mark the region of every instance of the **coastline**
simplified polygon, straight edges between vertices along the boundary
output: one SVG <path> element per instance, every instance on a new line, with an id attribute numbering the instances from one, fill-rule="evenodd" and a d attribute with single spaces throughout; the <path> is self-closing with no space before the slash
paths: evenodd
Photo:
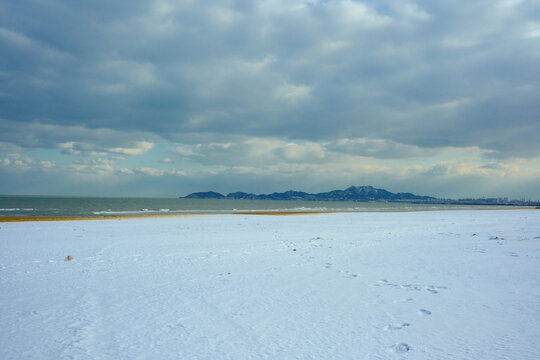
<path id="1" fill-rule="evenodd" d="M 428 212 L 459 211 L 503 211 L 526 210 L 539 210 L 540 208 L 522 207 L 499 209 L 495 208 L 489 209 L 413 209 L 395 211 L 303 211 L 235 211 L 228 213 L 197 213 L 175 214 L 156 214 L 134 215 L 87 216 L 0 216 L 0 223 L 27 222 L 43 222 L 66 221 L 81 221 L 104 220 L 146 219 L 157 218 L 173 218 L 196 217 L 218 216 L 225 215 L 248 215 L 271 216 L 288 216 L 311 215 L 338 214 L 371 213 L 405 213 Z"/>
<path id="2" fill-rule="evenodd" d="M 12 217 L 15 221 L 19 217 L 32 217 L 37 221 L 42 221 L 41 217 L 69 220 L 70 218 L 87 219 L 123 218 L 132 216 L 179 215 L 204 215 L 211 214 L 216 215 L 242 213 L 267 213 L 273 215 L 295 213 L 301 214 L 320 213 L 373 212 L 394 212 L 434 210 L 502 209 L 529 208 L 525 206 L 488 206 L 472 205 L 464 206 L 437 204 L 427 204 L 380 202 L 303 201 L 259 200 L 220 200 L 184 199 L 126 198 L 59 197 L 28 197 L 18 196 L 12 197 L 0 196 L 0 217 Z"/>
<path id="3" fill-rule="evenodd" d="M 201 217 L 227 215 L 248 215 L 283 216 L 306 215 L 329 214 L 339 212 L 321 211 L 293 211 L 289 212 L 285 211 L 277 211 L 273 212 L 265 211 L 241 211 L 239 212 L 233 212 L 226 214 L 215 214 L 211 213 L 205 214 L 160 214 L 138 215 L 130 215 L 108 216 L 101 217 L 93 216 L 78 217 L 72 216 L 0 216 L 0 223 L 23 222 L 66 221 L 74 221 L 105 220 L 112 220 L 135 219 L 168 218 Z"/>

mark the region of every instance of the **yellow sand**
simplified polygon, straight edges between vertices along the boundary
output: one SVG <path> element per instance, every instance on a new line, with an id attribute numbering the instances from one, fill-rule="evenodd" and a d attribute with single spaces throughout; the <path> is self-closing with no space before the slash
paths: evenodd
<path id="1" fill-rule="evenodd" d="M 172 215 L 168 214 L 162 214 L 160 215 L 129 215 L 117 216 L 95 217 L 80 217 L 58 216 L 0 216 L 0 222 L 23 222 L 46 221 L 64 221 L 87 220 L 115 220 L 139 218 L 174 217 L 199 216 L 208 216 L 208 214 L 203 215 L 193 214 L 176 214 Z M 280 211 L 261 211 L 255 212 L 245 211 L 247 212 L 239 211 L 232 214 L 251 215 L 278 215 L 282 216 L 287 215 L 302 215 L 319 214 L 332 213 L 330 212 L 318 212 L 298 211 L 294 212 Z"/>

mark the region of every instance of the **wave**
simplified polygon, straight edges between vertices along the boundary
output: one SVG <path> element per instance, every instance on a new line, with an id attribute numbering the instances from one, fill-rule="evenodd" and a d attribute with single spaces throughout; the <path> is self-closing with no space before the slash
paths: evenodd
<path id="1" fill-rule="evenodd" d="M 296 207 L 294 208 L 275 208 L 267 209 L 269 208 L 259 209 L 232 209 L 232 212 L 256 213 L 259 212 L 293 212 L 319 212 L 336 211 L 336 210 L 340 211 L 342 209 L 337 209 L 322 207 Z"/>
<path id="2" fill-rule="evenodd" d="M 115 210 L 107 209 L 109 210 L 97 211 L 93 211 L 91 212 L 95 215 L 121 215 L 142 214 L 162 213 L 166 213 L 170 212 L 170 209 L 151 209 L 129 210 Z"/>
<path id="3" fill-rule="evenodd" d="M 156 209 L 142 209 L 138 210 L 125 210 L 119 211 L 115 210 L 93 211 L 92 214 L 97 215 L 113 216 L 132 215 L 139 215 L 162 214 L 195 214 L 218 213 L 230 213 L 230 210 L 206 210 L 208 209 L 200 210 L 186 210 Z"/>
<path id="4" fill-rule="evenodd" d="M 113 216 L 136 215 L 169 214 L 231 214 L 237 212 L 253 213 L 262 212 L 314 212 L 339 211 L 344 211 L 341 209 L 332 209 L 324 207 L 297 207 L 293 208 L 253 209 L 238 209 L 236 208 L 230 209 L 154 209 L 124 210 L 112 210 L 112 209 L 97 211 L 92 211 L 92 214 L 98 216 Z"/>
<path id="5" fill-rule="evenodd" d="M 0 208 L 0 211 L 3 212 L 20 211 L 34 211 L 34 209 L 32 208 Z"/>

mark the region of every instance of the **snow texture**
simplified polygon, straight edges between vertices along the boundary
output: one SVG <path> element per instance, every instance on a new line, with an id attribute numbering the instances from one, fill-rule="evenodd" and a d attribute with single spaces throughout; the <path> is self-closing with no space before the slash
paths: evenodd
<path id="1" fill-rule="evenodd" d="M 265 216 L 239 215 L 54 222 L 0 223 L 0 359 L 487 359 L 540 359 L 540 210 L 506 210 L 502 211 L 451 211 L 400 213 L 350 213 L 295 216 Z"/>

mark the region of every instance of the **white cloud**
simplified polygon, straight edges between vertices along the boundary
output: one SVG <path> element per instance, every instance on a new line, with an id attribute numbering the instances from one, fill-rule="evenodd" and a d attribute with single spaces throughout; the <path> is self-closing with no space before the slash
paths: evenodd
<path id="1" fill-rule="evenodd" d="M 135 172 L 131 169 L 127 168 L 123 168 L 118 171 L 122 174 L 129 175 L 133 175 Z"/>
<path id="2" fill-rule="evenodd" d="M 166 170 L 148 167 L 144 167 L 142 168 L 137 168 L 133 170 L 133 173 L 146 175 L 154 177 L 171 176 L 186 176 L 189 174 L 188 173 L 182 170 L 176 169 L 172 169 Z M 128 172 L 123 172 L 126 173 Z"/>
<path id="3" fill-rule="evenodd" d="M 532 39 L 540 37 L 540 22 L 529 22 L 527 26 L 527 30 L 525 34 L 525 37 L 528 38 L 532 38 Z"/>
<path id="4" fill-rule="evenodd" d="M 499 0 L 497 4 L 498 5 L 505 8 L 513 8 L 522 4 L 525 0 Z"/>
<path id="5" fill-rule="evenodd" d="M 388 16 L 379 13 L 365 3 L 351 0 L 340 0 L 326 3 L 324 5 L 328 7 L 336 19 L 338 19 L 348 26 L 356 28 L 370 28 L 383 26 L 389 24 L 391 20 Z"/>
<path id="6" fill-rule="evenodd" d="M 43 122 L 23 122 L 21 123 L 0 118 L 0 143 L 2 147 L 8 146 L 12 148 L 16 147 L 21 148 L 50 148 L 71 149 L 83 152 L 95 151 L 104 152 L 107 148 L 132 149 L 150 149 L 156 141 L 161 139 L 153 133 L 147 132 L 128 130 L 117 130 L 110 128 L 90 128 L 84 125 L 66 125 Z"/>
<path id="7" fill-rule="evenodd" d="M 304 142 L 298 143 L 269 138 L 257 138 L 253 137 L 234 142 L 220 143 L 212 143 L 178 146 L 175 150 L 180 158 L 194 161 L 209 165 L 246 166 L 256 165 L 267 166 L 286 162 L 305 163 L 319 163 L 325 156 L 325 149 L 321 144 L 313 142 Z"/>
<path id="8" fill-rule="evenodd" d="M 0 158 L 0 165 L 9 168 L 14 169 L 18 171 L 41 170 L 45 170 L 56 166 L 53 162 L 49 161 L 45 161 L 35 160 L 29 156 L 24 154 L 16 153 L 9 153 L 4 158 Z"/>
<path id="9" fill-rule="evenodd" d="M 36 56 L 36 55 L 43 59 L 51 61 L 57 61 L 61 59 L 66 59 L 70 57 L 70 55 L 35 40 L 25 34 L 2 27 L 0 27 L 0 41 L 3 41 L 20 50 L 29 52 Z"/>
<path id="10" fill-rule="evenodd" d="M 329 150 L 361 156 L 368 157 L 393 159 L 421 157 L 430 157 L 442 152 L 442 149 L 432 148 L 422 148 L 417 146 L 404 144 L 384 139 L 356 138 L 353 139 L 345 138 L 330 143 L 326 146 Z"/>
<path id="11" fill-rule="evenodd" d="M 293 102 L 300 101 L 309 97 L 311 90 L 310 86 L 303 85 L 299 85 L 288 84 L 280 86 L 276 89 L 276 97 L 288 101 Z"/>
<path id="12" fill-rule="evenodd" d="M 322 145 L 317 143 L 313 143 L 299 144 L 290 142 L 292 143 L 281 144 L 273 150 L 277 154 L 281 155 L 285 161 L 290 162 L 317 162 L 325 158 L 326 149 Z"/>
<path id="13" fill-rule="evenodd" d="M 75 150 L 74 148 L 76 144 L 76 142 L 72 141 L 68 141 L 70 142 L 60 143 L 58 145 L 62 150 L 63 148 L 62 152 L 73 155 L 78 155 L 82 152 L 79 150 Z"/>
<path id="14" fill-rule="evenodd" d="M 138 168 L 134 171 L 141 173 L 152 176 L 163 176 L 165 173 L 165 171 L 160 169 L 145 167 L 143 168 Z"/>
<path id="15" fill-rule="evenodd" d="M 522 176 L 538 176 L 540 171 L 532 171 L 521 165 L 526 163 L 523 159 L 497 162 L 486 163 L 480 159 L 462 159 L 442 161 L 430 166 L 423 166 L 409 167 L 407 171 L 415 173 L 438 177 L 443 177 L 462 178 L 468 176 L 476 176 L 485 179 L 488 183 L 495 178 L 518 178 Z"/>
<path id="16" fill-rule="evenodd" d="M 432 19 L 433 17 L 416 3 L 405 1 L 400 1 L 398 2 L 393 2 L 392 6 L 400 15 L 406 18 L 418 21 L 427 21 Z"/>
<path id="17" fill-rule="evenodd" d="M 145 153 L 150 150 L 154 147 L 154 142 L 142 141 L 136 144 L 135 147 L 127 148 L 123 147 L 109 148 L 106 150 L 108 151 L 116 153 L 120 153 L 126 155 L 140 155 Z"/>

